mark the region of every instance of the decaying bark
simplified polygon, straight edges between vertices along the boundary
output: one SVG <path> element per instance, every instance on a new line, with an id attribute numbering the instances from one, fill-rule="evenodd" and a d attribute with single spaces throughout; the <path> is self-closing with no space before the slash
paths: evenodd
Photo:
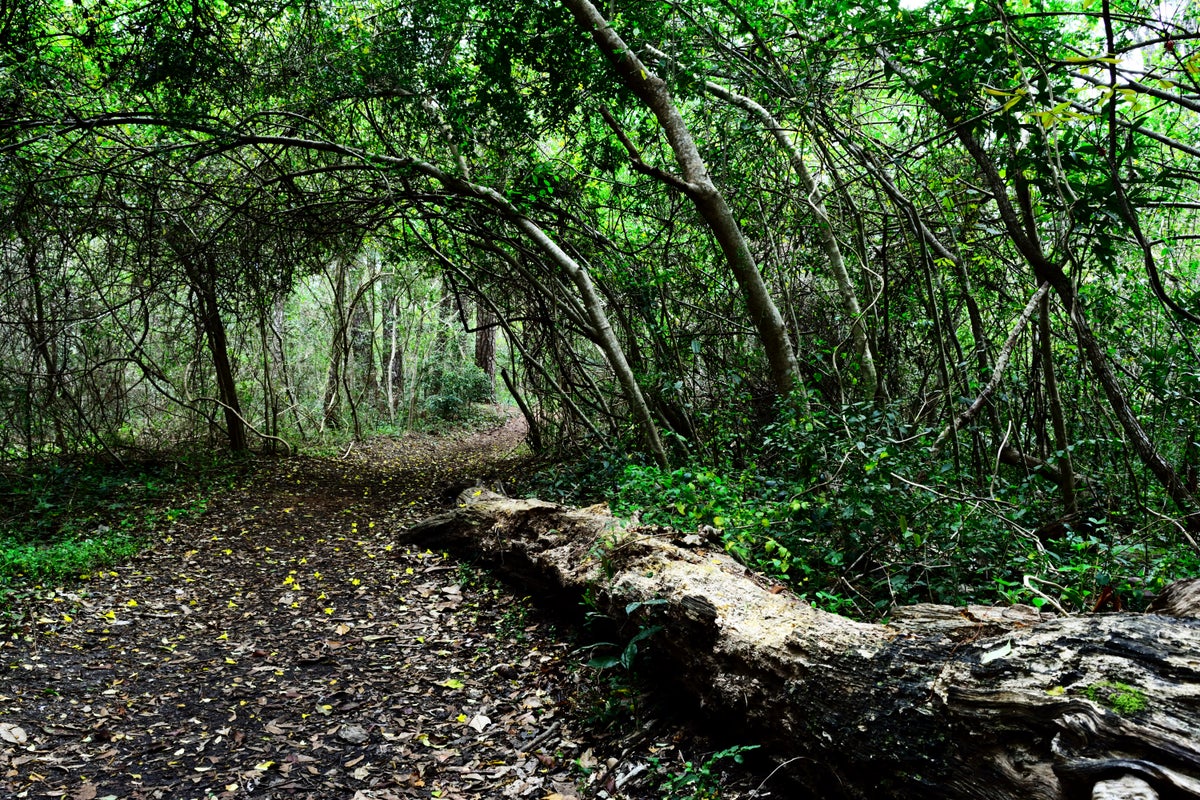
<path id="1" fill-rule="evenodd" d="M 566 508 L 535 500 L 508 500 L 478 489 L 467 490 L 458 509 L 418 524 L 405 535 L 418 543 L 470 551 L 531 588 L 578 596 L 589 590 L 604 611 L 621 620 L 629 603 L 658 599 L 666 603 L 640 607 L 646 623 L 664 626 L 652 639 L 659 664 L 710 714 L 744 726 L 746 739 L 771 746 L 819 797 L 1043 799 L 1113 797 L 1125 786 L 1139 786 L 1137 797 L 1200 797 L 1200 620 L 1149 614 L 1117 614 L 1051 619 L 1030 608 L 916 606 L 898 610 L 889 626 L 865 624 L 823 612 L 753 575 L 702 537 L 625 525 L 604 513 Z"/>

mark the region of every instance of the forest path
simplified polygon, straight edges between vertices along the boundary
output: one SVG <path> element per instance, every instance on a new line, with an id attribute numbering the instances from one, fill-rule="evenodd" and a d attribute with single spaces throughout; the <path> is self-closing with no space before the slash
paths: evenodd
<path id="1" fill-rule="evenodd" d="M 410 549 L 397 536 L 404 527 L 448 505 L 447 487 L 482 474 L 502 479 L 523 433 L 519 415 L 490 432 L 455 439 L 414 436 L 370 442 L 342 459 L 303 457 L 261 461 L 237 487 L 215 498 L 205 513 L 177 522 L 158 544 L 124 565 L 89 576 L 74 586 L 46 590 L 25 609 L 26 625 L 0 641 L 0 796 L 70 798 L 307 798 L 359 800 L 411 798 L 584 797 L 583 786 L 615 788 L 604 762 L 621 756 L 615 776 L 655 758 L 676 767 L 696 744 L 676 724 L 639 733 L 631 707 L 639 699 L 598 679 L 523 599 L 453 557 Z M 643 768 L 618 797 L 661 797 Z"/>

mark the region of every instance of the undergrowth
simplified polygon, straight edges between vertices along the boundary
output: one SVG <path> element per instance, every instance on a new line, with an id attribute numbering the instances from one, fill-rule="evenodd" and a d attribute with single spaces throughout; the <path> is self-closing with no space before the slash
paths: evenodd
<path id="1" fill-rule="evenodd" d="M 615 513 L 684 530 L 701 530 L 742 562 L 791 586 L 808 600 L 825 609 L 865 619 L 884 618 L 893 606 L 917 603 L 1023 602 L 1058 611 L 1092 610 L 1107 597 L 1121 597 L 1124 607 L 1141 608 L 1145 597 L 1172 580 L 1197 573 L 1200 561 L 1168 521 L 1138 512 L 1118 494 L 1088 498 L 1083 512 L 1065 521 L 1056 487 L 1038 476 L 1009 473 L 974 475 L 966 462 L 956 466 L 948 452 L 932 462 L 928 455 L 937 431 L 904 423 L 901 409 L 852 406 L 835 413 L 798 411 L 799 403 L 783 403 L 768 422 L 756 424 L 732 411 L 702 449 L 695 447 L 680 459 L 684 466 L 666 469 L 605 454 L 592 454 L 540 474 L 529 490 L 549 499 L 581 505 L 608 498 Z"/>
<path id="2" fill-rule="evenodd" d="M 81 573 L 130 558 L 160 528 L 184 516 L 201 511 L 212 491 L 231 482 L 238 464 L 206 454 L 190 453 L 120 464 L 99 458 L 77 458 L 10 465 L 0 471 L 0 507 L 6 509 L 0 517 L 0 607 L 6 605 L 13 593 L 33 584 L 69 580 Z"/>

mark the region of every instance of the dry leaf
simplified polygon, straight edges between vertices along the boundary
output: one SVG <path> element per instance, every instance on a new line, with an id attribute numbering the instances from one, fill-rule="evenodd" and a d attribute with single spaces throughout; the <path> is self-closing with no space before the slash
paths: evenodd
<path id="1" fill-rule="evenodd" d="M 360 744 L 364 742 L 369 738 L 369 734 L 362 726 L 355 724 L 342 725 L 336 736 L 344 741 L 354 744 Z"/>
<path id="2" fill-rule="evenodd" d="M 26 731 L 22 728 L 14 724 L 8 723 L 0 723 L 0 740 L 13 744 L 20 745 L 27 744 L 28 738 Z"/>
<path id="3" fill-rule="evenodd" d="M 89 783 L 84 783 L 72 796 L 72 800 L 94 800 L 97 795 L 97 789 L 95 784 Z"/>
<path id="4" fill-rule="evenodd" d="M 596 769 L 599 765 L 599 761 L 595 756 L 592 748 L 588 748 L 578 759 L 578 764 L 581 769 L 590 771 Z"/>

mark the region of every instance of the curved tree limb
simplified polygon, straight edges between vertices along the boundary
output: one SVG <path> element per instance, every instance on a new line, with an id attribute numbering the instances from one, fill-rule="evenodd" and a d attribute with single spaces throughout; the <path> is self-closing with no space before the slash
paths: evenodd
<path id="1" fill-rule="evenodd" d="M 992 376 L 971 405 L 951 422 L 942 432 L 935 441 L 930 451 L 930 459 L 936 458 L 948 438 L 973 420 L 999 385 L 1020 335 L 1037 309 L 1038 305 L 1049 290 L 1049 283 L 1043 283 L 1030 299 L 1014 323 L 1007 338 L 998 355 Z"/>

